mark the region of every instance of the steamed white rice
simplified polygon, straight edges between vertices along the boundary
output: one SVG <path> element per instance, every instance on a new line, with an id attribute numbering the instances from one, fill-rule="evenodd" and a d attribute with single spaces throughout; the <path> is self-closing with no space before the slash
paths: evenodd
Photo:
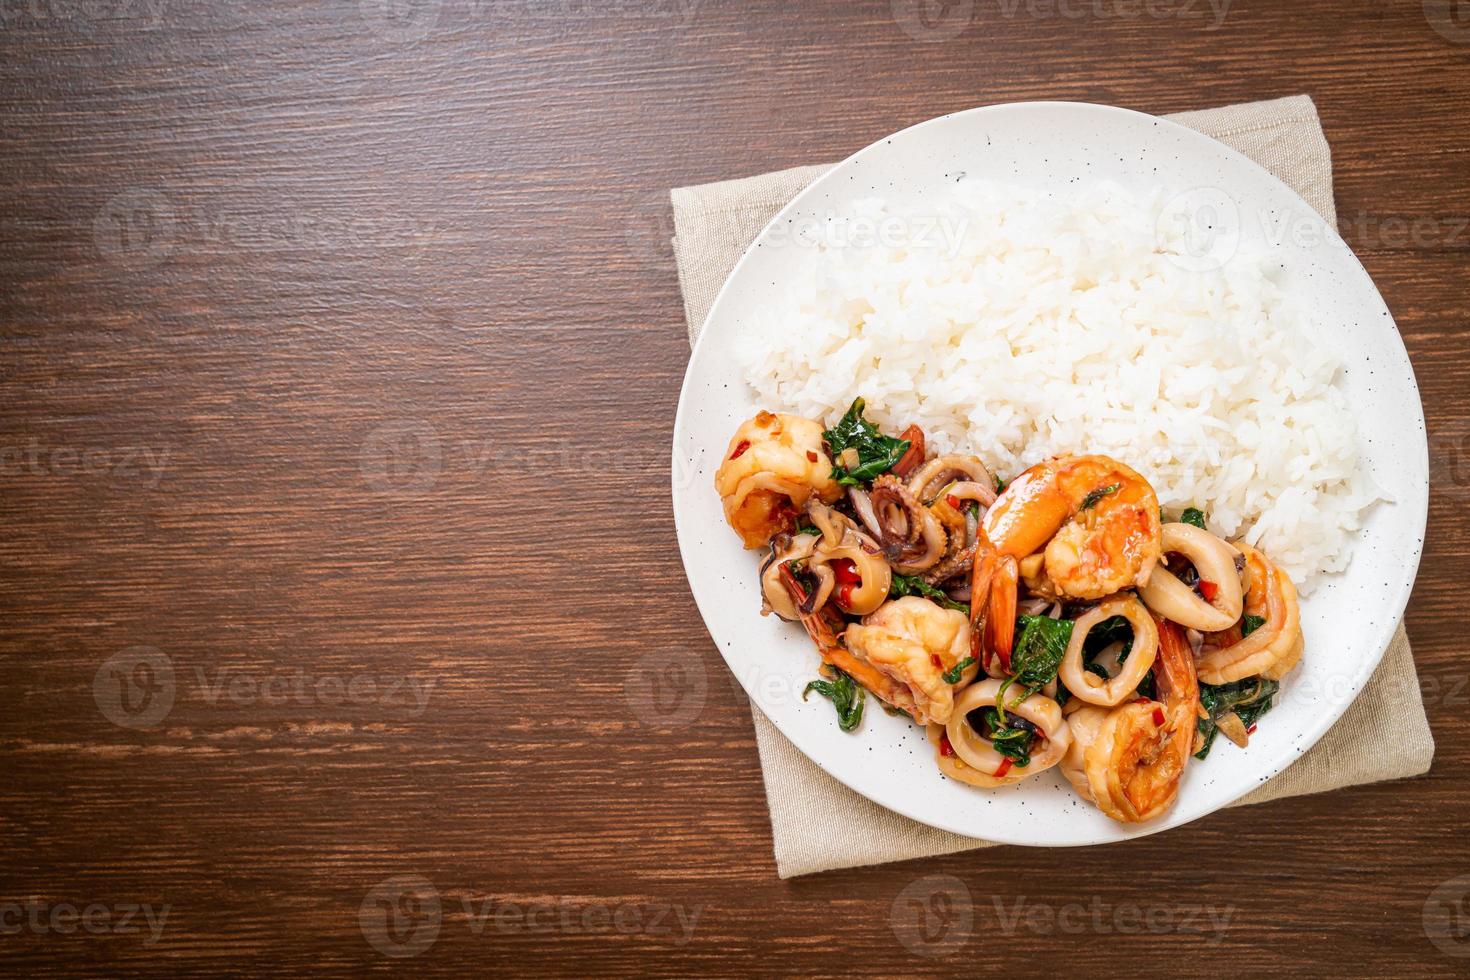
<path id="1" fill-rule="evenodd" d="M 960 181 L 946 201 L 921 213 L 896 210 L 879 200 L 863 201 L 854 213 L 805 230 L 817 259 L 742 344 L 741 364 L 763 407 L 834 421 L 859 394 L 867 399 L 868 415 L 892 432 L 914 421 L 924 428 L 933 451 L 973 451 L 1005 479 L 1053 453 L 1103 453 L 1128 463 L 1150 480 L 1171 517 L 1189 505 L 1203 508 L 1214 531 L 1262 547 L 1306 592 L 1320 574 L 1345 567 L 1347 538 L 1380 492 L 1359 474 L 1356 431 L 1344 394 L 1335 381 L 1340 368 L 1307 311 L 1295 308 L 1281 292 L 1272 256 L 1240 249 L 1220 253 L 1209 229 L 1176 220 L 1164 209 L 1169 193 L 1141 201 L 1114 185 L 1097 185 L 1060 197 L 988 182 Z"/>

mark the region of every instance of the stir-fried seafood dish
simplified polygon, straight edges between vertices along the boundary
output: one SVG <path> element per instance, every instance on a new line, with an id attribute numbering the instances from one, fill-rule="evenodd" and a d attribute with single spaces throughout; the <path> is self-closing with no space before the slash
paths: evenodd
<path id="1" fill-rule="evenodd" d="M 726 518 L 747 549 L 761 549 L 762 612 L 804 625 L 820 654 L 822 675 L 805 689 L 831 699 L 844 732 L 859 726 L 867 694 L 926 728 L 941 773 L 977 788 L 1010 785 L 1057 766 L 1078 794 L 1117 821 L 1153 820 L 1173 805 L 1190 759 L 1205 759 L 1220 734 L 1243 748 L 1304 650 L 1295 588 L 1289 577 L 1257 548 L 1215 535 L 1198 506 L 1165 516 L 1150 483 L 1123 461 L 1100 455 L 1054 456 L 1003 482 L 976 455 L 926 455 L 924 431 L 912 424 L 894 438 L 865 419 L 860 398 L 833 427 L 792 415 L 762 412 L 736 430 L 715 477 Z"/>

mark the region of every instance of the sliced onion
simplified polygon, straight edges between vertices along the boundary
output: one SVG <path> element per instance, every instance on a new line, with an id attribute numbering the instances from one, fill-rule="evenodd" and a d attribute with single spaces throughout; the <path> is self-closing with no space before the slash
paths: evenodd
<path id="1" fill-rule="evenodd" d="M 877 538 L 881 540 L 882 534 L 871 500 L 867 492 L 858 487 L 850 487 L 848 491 L 849 499 L 858 518 L 866 529 Z"/>
<path id="2" fill-rule="evenodd" d="M 1249 737 L 1244 724 L 1237 713 L 1233 711 L 1215 720 L 1216 725 L 1221 733 L 1237 746 L 1243 748 L 1247 746 Z"/>

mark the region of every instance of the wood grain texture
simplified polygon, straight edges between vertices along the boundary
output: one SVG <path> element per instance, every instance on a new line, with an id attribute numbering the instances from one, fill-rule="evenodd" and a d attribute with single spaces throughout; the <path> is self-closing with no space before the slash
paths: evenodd
<path id="1" fill-rule="evenodd" d="M 1470 870 L 1464 814 L 1470 788 L 1470 698 L 1455 588 L 1470 575 L 1470 359 L 1464 279 L 1470 247 L 1470 27 L 1434 0 L 1252 0 L 1105 4 L 887 3 L 379 0 L 222 5 L 186 0 L 38 0 L 4 5 L 0 63 L 0 455 L 0 829 L 0 965 L 22 975 L 242 972 L 622 976 L 859 973 L 1453 975 L 1470 965 L 1432 943 L 1423 924 L 1433 888 Z M 883 134 L 953 109 L 1020 99 L 1091 99 L 1161 113 L 1302 92 L 1315 98 L 1332 147 L 1344 230 L 1393 308 L 1419 375 L 1435 453 L 1431 531 L 1408 623 L 1440 751 L 1427 778 L 1230 811 L 1155 838 L 1064 853 L 1009 849 L 777 881 L 749 717 L 687 594 L 669 518 L 667 446 L 687 351 L 669 239 L 667 188 L 841 157 Z M 113 724 L 163 682 L 139 668 L 172 667 L 172 708 L 150 729 Z M 910 918 L 955 883 L 964 883 L 974 921 Z M 158 934 L 117 928 L 128 905 L 169 910 Z M 403 875 L 421 877 L 415 903 L 380 885 Z M 1231 911 L 1223 927 L 1185 917 L 1208 906 Z"/>

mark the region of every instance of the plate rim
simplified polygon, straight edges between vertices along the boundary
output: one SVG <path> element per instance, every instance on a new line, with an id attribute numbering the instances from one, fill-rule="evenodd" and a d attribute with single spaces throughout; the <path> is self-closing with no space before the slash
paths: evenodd
<path id="1" fill-rule="evenodd" d="M 1080 109 L 1146 120 L 1178 132 L 1191 141 L 1206 140 L 1213 150 L 1248 166 L 1269 180 L 1333 234 L 1339 230 L 1286 183 L 1250 157 L 1212 137 L 1168 118 L 1108 104 L 1059 100 L 1040 100 L 987 104 L 926 119 L 869 142 L 818 175 L 772 216 L 745 248 L 716 293 L 690 352 L 682 381 L 671 438 L 671 502 L 683 571 L 701 618 L 726 668 L 744 690 L 752 708 L 760 711 L 760 703 L 746 678 L 735 668 L 715 634 L 691 574 L 690 531 L 684 525 L 680 500 L 682 493 L 694 492 L 694 483 L 680 487 L 679 473 L 690 468 L 680 449 L 680 437 L 685 428 L 694 367 L 709 336 L 706 326 L 714 320 L 759 243 L 788 213 L 801 207 L 826 179 L 884 143 L 953 118 L 1050 108 Z M 1265 780 L 1274 780 L 1302 759 L 1357 701 L 1383 660 L 1408 607 L 1422 559 L 1429 498 L 1429 458 L 1423 401 L 1414 367 L 1397 322 L 1371 275 L 1351 247 L 1343 248 L 1386 311 L 1414 398 L 1424 482 L 1413 486 L 1414 499 L 1394 502 L 1412 506 L 1409 516 L 1418 532 L 1411 561 L 1404 563 L 1405 576 L 1390 607 L 1394 615 L 1384 619 L 1374 643 L 1377 650 L 1354 676 L 1352 696 L 1329 706 L 1301 734 L 1297 756 Z M 875 805 L 926 826 L 991 843 L 1036 847 L 1089 846 L 1145 837 L 1191 824 L 1238 802 L 1263 783 L 1248 784 L 1187 819 L 1171 823 L 1167 814 L 1143 824 L 1119 825 L 1119 834 L 1052 841 L 1010 837 L 1005 834 L 976 838 L 972 830 L 920 813 L 910 805 L 897 806 L 875 799 L 863 787 L 834 772 L 762 710 L 769 723 L 809 761 L 833 779 Z"/>

